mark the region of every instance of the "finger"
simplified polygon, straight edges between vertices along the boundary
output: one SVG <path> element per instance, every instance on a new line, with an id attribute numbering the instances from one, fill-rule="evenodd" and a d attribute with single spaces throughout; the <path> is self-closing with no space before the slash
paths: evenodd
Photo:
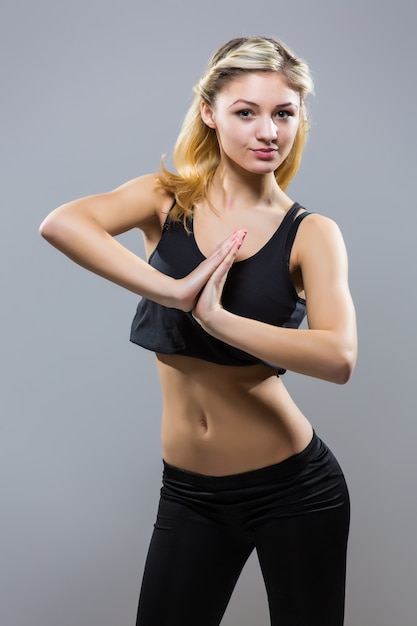
<path id="1" fill-rule="evenodd" d="M 214 253 L 202 262 L 189 274 L 181 280 L 183 284 L 183 299 L 190 303 L 192 307 L 196 297 L 222 262 L 226 259 L 227 255 L 231 255 L 226 262 L 227 266 L 232 263 L 239 248 L 247 232 L 242 230 L 237 230 L 219 245 Z"/>
<path id="2" fill-rule="evenodd" d="M 212 278 L 216 281 L 216 278 L 223 277 L 225 279 L 230 268 L 235 260 L 237 253 L 241 246 L 248 231 L 241 230 L 236 233 L 234 241 L 232 246 L 226 255 L 212 274 Z"/>
<path id="3" fill-rule="evenodd" d="M 204 291 L 205 296 L 218 302 L 221 300 L 221 295 L 229 272 L 241 244 L 240 240 L 236 240 L 234 243 L 232 248 L 213 272 L 206 284 Z M 211 293 L 211 297 L 207 295 Z"/>
<path id="4" fill-rule="evenodd" d="M 217 284 L 224 283 L 228 273 L 235 260 L 239 247 L 239 246 L 236 242 L 231 250 L 227 254 L 222 261 L 214 271 L 210 279 L 213 283 Z"/>
<path id="5" fill-rule="evenodd" d="M 229 253 L 232 253 L 232 259 L 233 259 L 241 245 L 246 234 L 246 231 L 241 230 L 237 230 L 220 244 L 213 253 L 197 266 L 189 276 L 192 276 L 195 281 L 200 284 L 200 289 L 206 283 L 217 268 L 225 259 Z"/>
<path id="6" fill-rule="evenodd" d="M 222 292 L 230 269 L 233 264 L 234 260 L 243 240 L 244 236 L 235 239 L 230 250 L 210 276 L 198 298 L 192 312 L 194 318 L 201 324 L 208 314 L 215 309 L 221 306 Z"/>
<path id="7" fill-rule="evenodd" d="M 208 260 L 213 261 L 218 264 L 223 260 L 226 256 L 235 246 L 236 243 L 239 249 L 248 231 L 241 229 L 239 229 L 234 231 L 231 235 L 221 242 L 213 252 L 207 259 Z"/>

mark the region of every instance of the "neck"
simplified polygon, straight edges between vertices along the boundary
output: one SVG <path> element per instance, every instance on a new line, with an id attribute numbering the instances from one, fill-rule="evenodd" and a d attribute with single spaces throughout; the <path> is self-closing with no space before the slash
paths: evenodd
<path id="1" fill-rule="evenodd" d="M 272 205 L 279 204 L 285 200 L 286 196 L 277 183 L 273 172 L 266 174 L 252 174 L 246 171 L 227 168 L 220 164 L 214 175 L 209 188 L 208 201 L 216 207 L 223 207 L 224 210 L 233 210 L 235 207 L 261 205 Z"/>

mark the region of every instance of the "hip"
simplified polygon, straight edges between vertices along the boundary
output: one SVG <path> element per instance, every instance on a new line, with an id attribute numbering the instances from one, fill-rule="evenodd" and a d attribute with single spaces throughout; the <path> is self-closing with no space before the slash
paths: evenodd
<path id="1" fill-rule="evenodd" d="M 349 495 L 343 472 L 333 453 L 314 432 L 311 441 L 301 452 L 295 454 L 280 462 L 251 471 L 221 476 L 211 476 L 188 471 L 171 465 L 164 460 L 163 484 L 161 491 L 162 499 L 185 506 L 218 522 L 228 524 L 238 520 L 250 525 L 271 518 L 305 515 L 337 508 L 349 509 Z"/>

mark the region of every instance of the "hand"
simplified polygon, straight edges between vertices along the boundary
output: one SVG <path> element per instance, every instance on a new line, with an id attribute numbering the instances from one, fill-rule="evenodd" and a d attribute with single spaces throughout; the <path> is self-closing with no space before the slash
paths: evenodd
<path id="1" fill-rule="evenodd" d="M 200 294 L 192 312 L 194 318 L 199 322 L 201 326 L 207 330 L 213 317 L 213 313 L 222 309 L 221 299 L 224 286 L 228 273 L 231 267 L 247 233 L 244 229 L 236 232 L 233 244 L 223 259 L 211 275 Z"/>
<path id="2" fill-rule="evenodd" d="M 189 274 L 184 278 L 176 280 L 176 294 L 175 303 L 171 305 L 184 311 L 190 311 L 194 309 L 199 299 L 199 294 L 210 279 L 215 274 L 217 269 L 221 267 L 220 276 L 225 272 L 223 283 L 227 276 L 227 272 L 233 261 L 247 231 L 236 230 L 216 248 L 210 256 L 202 262 Z"/>

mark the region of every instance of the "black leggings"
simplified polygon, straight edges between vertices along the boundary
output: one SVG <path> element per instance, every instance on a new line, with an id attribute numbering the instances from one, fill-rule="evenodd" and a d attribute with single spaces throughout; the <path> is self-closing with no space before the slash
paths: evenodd
<path id="1" fill-rule="evenodd" d="M 349 520 L 349 496 L 341 469 L 330 450 L 315 434 L 307 449 L 275 465 L 233 476 L 211 477 L 182 470 L 165 463 L 159 510 L 145 568 L 138 610 L 137 626 L 219 626 L 240 573 L 252 550 L 256 549 L 267 591 L 272 626 L 343 626 L 344 611 L 346 555 Z"/>

